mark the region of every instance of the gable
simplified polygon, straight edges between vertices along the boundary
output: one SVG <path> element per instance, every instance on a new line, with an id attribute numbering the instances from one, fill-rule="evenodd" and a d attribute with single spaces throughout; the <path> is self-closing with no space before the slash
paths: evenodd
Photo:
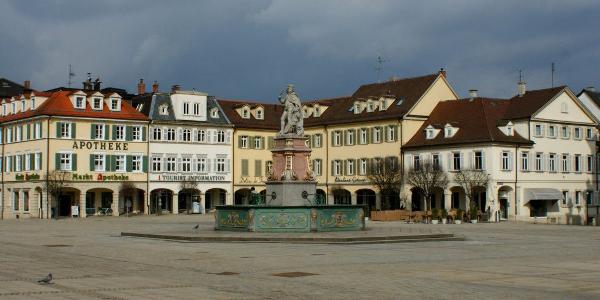
<path id="1" fill-rule="evenodd" d="M 417 102 L 410 110 L 407 115 L 428 116 L 435 107 L 440 101 L 449 100 L 455 100 L 459 98 L 442 75 L 439 75 L 437 78 Z"/>
<path id="2" fill-rule="evenodd" d="M 585 93 L 581 93 L 578 97 L 581 102 L 593 115 L 596 118 L 597 122 L 600 122 L 600 108 L 593 99 L 590 98 L 588 94 L 584 92 Z"/>
<path id="3" fill-rule="evenodd" d="M 568 122 L 594 124 L 595 122 L 591 115 L 583 106 L 579 100 L 565 89 L 539 110 L 533 114 L 532 119 L 553 120 L 553 121 Z"/>

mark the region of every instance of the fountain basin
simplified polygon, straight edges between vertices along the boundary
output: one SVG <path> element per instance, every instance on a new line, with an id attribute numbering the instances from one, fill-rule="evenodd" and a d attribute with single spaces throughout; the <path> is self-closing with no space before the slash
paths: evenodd
<path id="1" fill-rule="evenodd" d="M 215 230 L 232 231 L 271 232 L 317 232 L 363 230 L 365 229 L 364 206 L 360 205 L 332 205 L 310 206 L 266 206 L 244 205 L 231 205 L 229 206 L 217 206 L 215 214 Z"/>

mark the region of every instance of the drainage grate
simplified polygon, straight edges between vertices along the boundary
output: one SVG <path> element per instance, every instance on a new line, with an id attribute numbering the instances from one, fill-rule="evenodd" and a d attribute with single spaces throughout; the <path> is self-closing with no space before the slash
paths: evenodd
<path id="1" fill-rule="evenodd" d="M 47 245 L 41 245 L 47 247 L 53 247 L 51 248 L 58 247 L 71 247 L 74 245 L 58 244 L 51 244 Z"/>
<path id="2" fill-rule="evenodd" d="M 278 273 L 272 274 L 273 276 L 286 277 L 292 278 L 296 277 L 300 277 L 309 276 L 319 275 L 320 274 L 301 272 L 286 272 L 282 273 Z"/>
<path id="3" fill-rule="evenodd" d="M 232 275 L 239 275 L 239 273 L 235 272 L 223 271 L 225 272 L 215 273 L 209 273 L 207 274 L 219 275 L 223 275 L 227 276 Z"/>

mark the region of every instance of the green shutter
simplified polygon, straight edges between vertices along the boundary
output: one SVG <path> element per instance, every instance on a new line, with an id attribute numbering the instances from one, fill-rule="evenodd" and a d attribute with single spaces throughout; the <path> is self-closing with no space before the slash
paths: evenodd
<path id="1" fill-rule="evenodd" d="M 242 176 L 248 176 L 248 160 L 246 159 L 242 159 L 241 163 L 242 167 Z"/>
<path id="2" fill-rule="evenodd" d="M 26 133 L 27 140 L 30 140 L 31 138 L 31 124 L 27 124 L 26 127 L 27 135 Z"/>
<path id="3" fill-rule="evenodd" d="M 260 137 L 261 139 L 261 149 L 265 149 L 266 147 L 265 143 L 265 139 L 264 137 Z"/>
<path id="4" fill-rule="evenodd" d="M 90 133 L 90 139 L 96 139 L 96 133 L 95 128 L 96 124 L 91 124 L 90 127 L 91 128 Z"/>
<path id="5" fill-rule="evenodd" d="M 148 156 L 143 156 L 142 163 L 143 172 L 145 172 L 145 174 L 148 170 Z"/>
<path id="6" fill-rule="evenodd" d="M 334 130 L 331 134 L 331 146 L 335 146 L 335 140 L 334 135 L 335 137 L 335 132 Z"/>
<path id="7" fill-rule="evenodd" d="M 398 127 L 397 125 L 392 126 L 395 128 L 393 128 L 394 132 L 394 141 L 398 141 L 399 140 Z"/>
<path id="8" fill-rule="evenodd" d="M 146 141 L 147 127 L 145 126 L 141 126 L 142 141 Z"/>
<path id="9" fill-rule="evenodd" d="M 117 171 L 116 170 L 116 160 L 117 156 L 116 155 L 112 155 L 110 156 L 111 158 L 111 172 Z"/>
<path id="10" fill-rule="evenodd" d="M 78 154 L 74 153 L 72 155 L 72 167 L 71 171 L 76 171 L 77 169 L 77 155 Z"/>
<path id="11" fill-rule="evenodd" d="M 106 124 L 102 124 L 104 127 L 103 132 L 104 130 L 104 138 L 105 140 L 109 140 L 110 138 L 110 126 Z"/>
<path id="12" fill-rule="evenodd" d="M 26 155 L 24 154 L 22 155 L 21 156 L 21 171 L 24 171 L 25 169 L 25 163 Z"/>
<path id="13" fill-rule="evenodd" d="M 30 170 L 35 170 L 35 154 L 31 153 L 33 154 L 28 154 L 27 157 L 28 155 Z"/>
<path id="14" fill-rule="evenodd" d="M 40 154 L 39 166 L 39 170 L 42 170 L 43 168 L 43 155 Z"/>
<path id="15" fill-rule="evenodd" d="M 60 153 L 55 153 L 55 170 L 60 170 Z"/>
<path id="16" fill-rule="evenodd" d="M 238 148 L 241 148 L 242 146 L 242 136 L 238 136 Z"/>
<path id="17" fill-rule="evenodd" d="M 128 172 L 132 172 L 132 162 L 133 160 L 131 155 L 127 155 L 126 158 L 126 171 Z"/>
<path id="18" fill-rule="evenodd" d="M 74 123 L 70 123 L 71 127 L 71 134 L 70 138 L 74 139 L 75 137 L 76 139 L 76 123 L 72 122 Z"/>
<path id="19" fill-rule="evenodd" d="M 334 168 L 334 162 L 336 162 L 332 160 L 331 163 L 331 169 L 330 173 L 333 177 L 335 175 Z"/>
<path id="20" fill-rule="evenodd" d="M 94 171 L 94 154 L 90 154 L 89 157 L 89 169 L 90 171 Z"/>
<path id="21" fill-rule="evenodd" d="M 255 160 L 255 176 L 259 177 L 262 176 L 262 161 L 260 160 Z"/>
<path id="22" fill-rule="evenodd" d="M 269 138 L 268 136 L 268 149 L 272 149 L 274 146 L 274 137 L 270 136 Z"/>
<path id="23" fill-rule="evenodd" d="M 132 136 L 133 126 L 126 126 L 125 128 L 126 132 L 125 133 L 126 141 L 131 141 L 133 140 Z"/>
<path id="24" fill-rule="evenodd" d="M 366 132 L 366 137 L 365 144 L 369 144 L 371 142 L 370 138 L 371 140 L 371 134 L 369 133 L 371 133 L 369 128 L 364 128 Z"/>
<path id="25" fill-rule="evenodd" d="M 254 137 L 250 136 L 248 136 L 248 148 L 250 149 L 254 149 Z"/>
<path id="26" fill-rule="evenodd" d="M 61 136 L 61 124 L 63 123 L 59 122 L 56 122 L 56 138 L 60 138 Z"/>
<path id="27" fill-rule="evenodd" d="M 116 125 L 112 125 L 111 127 L 112 131 L 111 129 L 112 133 L 111 138 L 112 140 L 116 140 L 117 127 Z"/>

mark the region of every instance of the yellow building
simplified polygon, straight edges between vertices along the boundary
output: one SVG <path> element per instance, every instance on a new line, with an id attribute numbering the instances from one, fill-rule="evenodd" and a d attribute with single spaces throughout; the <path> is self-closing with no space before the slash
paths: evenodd
<path id="1" fill-rule="evenodd" d="M 3 100 L 0 113 L 2 150 L 2 218 L 69 216 L 84 217 L 88 214 L 109 214 L 118 215 L 124 212 L 144 212 L 147 186 L 147 118 L 135 110 L 116 93 L 102 93 L 92 90 L 71 90 L 48 93 L 27 91 L 24 95 Z M 64 188 L 57 200 L 49 196 L 46 183 L 64 181 Z M 58 174 L 62 174 L 60 180 L 56 180 Z"/>
<path id="2" fill-rule="evenodd" d="M 401 165 L 401 148 L 416 132 L 439 101 L 454 100 L 458 98 L 446 79 L 445 73 L 442 69 L 439 73 L 419 77 L 400 79 L 392 79 L 386 82 L 363 85 L 356 90 L 352 96 L 311 101 L 303 103 L 305 131 L 308 145 L 312 148 L 311 163 L 318 182 L 317 193 L 326 197 L 328 204 L 366 204 L 372 209 L 381 207 L 380 192 L 367 180 L 367 174 L 385 162 Z M 220 105 L 230 121 L 235 127 L 233 144 L 234 158 L 233 168 L 234 202 L 240 204 L 247 203 L 252 187 L 258 192 L 263 192 L 271 158 L 270 144 L 280 126 L 280 118 L 282 110 L 281 105 L 243 101 L 219 100 Z M 400 207 L 399 195 L 390 201 L 391 208 Z"/>

